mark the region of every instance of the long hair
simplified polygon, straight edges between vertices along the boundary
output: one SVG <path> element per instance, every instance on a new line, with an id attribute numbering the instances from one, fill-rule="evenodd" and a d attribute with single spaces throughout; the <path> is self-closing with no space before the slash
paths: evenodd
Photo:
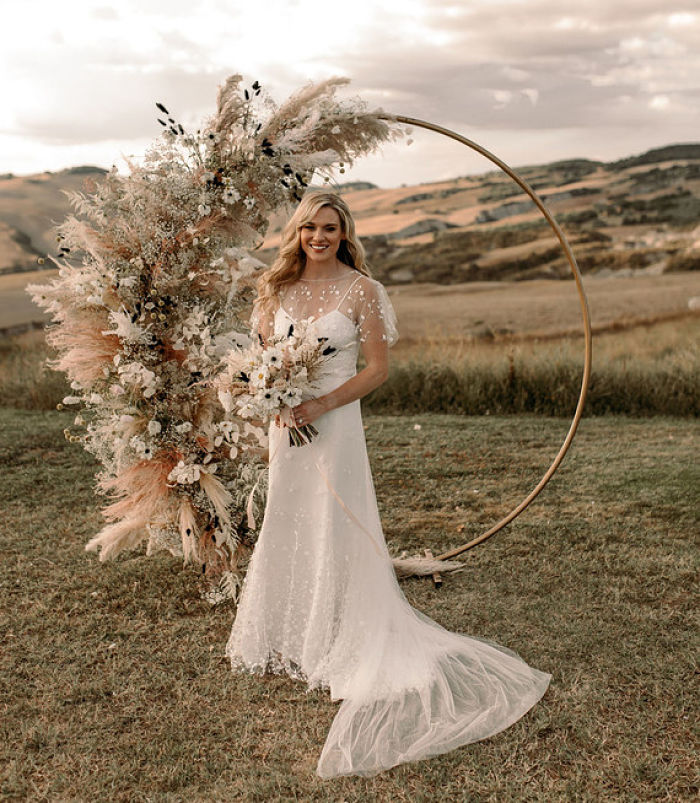
<path id="1" fill-rule="evenodd" d="M 282 287 L 298 280 L 304 269 L 306 262 L 306 255 L 301 246 L 301 228 L 310 221 L 322 207 L 330 207 L 339 214 L 342 238 L 336 255 L 338 260 L 364 275 L 371 276 L 366 262 L 364 249 L 356 234 L 354 221 L 349 208 L 344 200 L 336 193 L 319 190 L 309 190 L 304 196 L 282 232 L 279 252 L 274 262 L 257 281 L 258 302 L 262 311 L 271 312 L 274 306 L 274 300 Z"/>

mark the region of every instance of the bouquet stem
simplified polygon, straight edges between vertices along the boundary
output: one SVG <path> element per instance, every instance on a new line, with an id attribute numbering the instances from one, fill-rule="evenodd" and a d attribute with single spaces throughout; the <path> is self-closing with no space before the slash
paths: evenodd
<path id="1" fill-rule="evenodd" d="M 318 430 L 313 425 L 308 424 L 300 427 L 292 426 L 288 426 L 289 438 L 290 446 L 302 446 L 311 441 L 314 436 L 318 435 Z"/>

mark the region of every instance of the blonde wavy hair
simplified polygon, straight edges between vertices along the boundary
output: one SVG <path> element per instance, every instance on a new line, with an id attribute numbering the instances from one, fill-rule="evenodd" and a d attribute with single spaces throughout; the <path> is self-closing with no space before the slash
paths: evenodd
<path id="1" fill-rule="evenodd" d="M 371 276 L 366 260 L 364 249 L 356 234 L 354 220 L 347 204 L 338 194 L 321 190 L 310 190 L 305 194 L 282 232 L 279 252 L 274 262 L 259 278 L 257 284 L 258 298 L 256 303 L 262 311 L 272 312 L 279 292 L 285 285 L 291 284 L 298 280 L 303 272 L 306 262 L 306 256 L 301 246 L 301 228 L 311 220 L 322 207 L 330 207 L 339 214 L 342 238 L 337 254 L 338 260 L 364 275 Z"/>

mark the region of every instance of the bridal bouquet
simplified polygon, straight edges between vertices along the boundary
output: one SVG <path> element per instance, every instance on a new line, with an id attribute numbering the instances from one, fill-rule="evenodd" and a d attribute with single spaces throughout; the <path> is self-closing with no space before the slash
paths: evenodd
<path id="1" fill-rule="evenodd" d="M 326 344 L 327 338 L 312 337 L 306 321 L 290 326 L 287 335 L 273 336 L 268 345 L 263 345 L 262 340 L 243 350 L 235 348 L 228 352 L 223 361 L 225 368 L 213 383 L 218 391 L 218 397 L 226 413 L 240 418 L 268 422 L 278 414 L 288 430 L 290 446 L 301 446 L 309 442 L 319 432 L 311 425 L 296 426 L 291 413 L 292 408 L 301 402 L 305 393 L 310 393 L 315 387 L 314 382 L 327 358 L 336 352 L 335 347 Z"/>

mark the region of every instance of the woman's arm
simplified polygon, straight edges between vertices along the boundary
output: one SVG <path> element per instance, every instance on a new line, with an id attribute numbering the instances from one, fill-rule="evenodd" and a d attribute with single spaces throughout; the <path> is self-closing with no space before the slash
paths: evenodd
<path id="1" fill-rule="evenodd" d="M 388 346 L 386 340 L 368 340 L 362 344 L 362 353 L 367 365 L 359 372 L 337 388 L 322 396 L 305 402 L 292 409 L 296 421 L 305 424 L 309 424 L 325 413 L 361 398 L 379 386 L 388 378 Z"/>

